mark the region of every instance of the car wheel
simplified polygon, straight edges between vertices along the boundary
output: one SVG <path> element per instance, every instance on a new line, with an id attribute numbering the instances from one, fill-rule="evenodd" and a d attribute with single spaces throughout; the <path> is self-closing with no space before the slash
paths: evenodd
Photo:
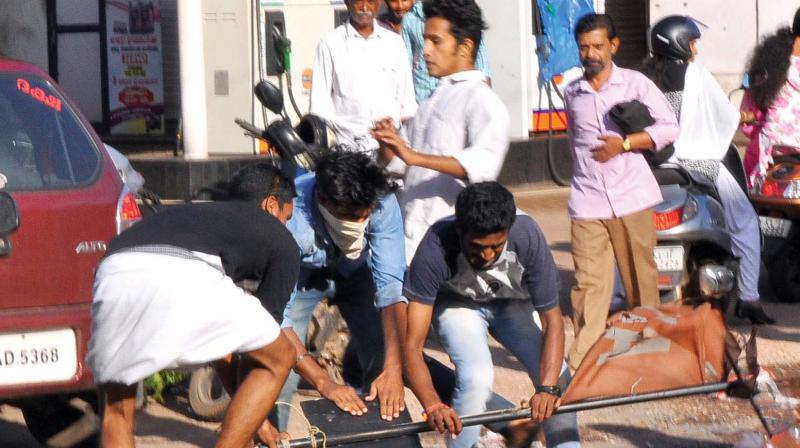
<path id="1" fill-rule="evenodd" d="M 96 399 L 93 394 L 87 394 L 81 398 L 64 396 L 50 396 L 25 400 L 20 405 L 28 430 L 42 446 L 52 448 L 91 448 L 100 447 L 100 421 L 96 412 L 97 406 Z"/>
<path id="2" fill-rule="evenodd" d="M 192 411 L 201 419 L 216 422 L 222 421 L 231 398 L 225 390 L 215 371 L 212 367 L 208 366 L 194 370 L 190 378 L 189 391 L 189 404 Z"/>
<path id="3" fill-rule="evenodd" d="M 800 301 L 800 247 L 793 245 L 786 245 L 772 258 L 767 266 L 770 282 L 777 301 L 795 303 Z"/>

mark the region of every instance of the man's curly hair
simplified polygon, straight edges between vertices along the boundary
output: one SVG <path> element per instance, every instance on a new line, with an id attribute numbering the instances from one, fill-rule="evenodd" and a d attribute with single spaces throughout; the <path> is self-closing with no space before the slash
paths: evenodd
<path id="1" fill-rule="evenodd" d="M 458 43 L 461 44 L 467 39 L 471 39 L 474 44 L 472 55 L 473 59 L 477 58 L 478 49 L 481 43 L 483 31 L 488 28 L 483 18 L 481 9 L 474 0 L 425 0 L 423 3 L 423 11 L 426 18 L 438 17 L 447 20 L 450 24 L 450 32 L 455 38 Z"/>
<path id="2" fill-rule="evenodd" d="M 338 209 L 352 210 L 376 209 L 382 198 L 396 189 L 396 185 L 389 179 L 386 171 L 367 155 L 359 152 L 337 151 L 329 154 L 320 160 L 316 168 L 316 189 L 319 196 Z"/>
<path id="3" fill-rule="evenodd" d="M 787 27 L 779 29 L 775 34 L 766 37 L 755 49 L 748 64 L 747 71 L 751 83 L 750 91 L 756 105 L 761 111 L 766 112 L 787 80 L 787 76 L 794 42 L 796 38 L 800 37 L 800 8 L 795 13 L 792 29 Z"/>

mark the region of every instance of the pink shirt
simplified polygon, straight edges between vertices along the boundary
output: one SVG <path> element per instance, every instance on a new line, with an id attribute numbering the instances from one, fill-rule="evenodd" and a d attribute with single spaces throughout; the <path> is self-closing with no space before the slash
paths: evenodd
<path id="1" fill-rule="evenodd" d="M 777 145 L 795 147 L 800 148 L 800 56 L 791 56 L 786 81 L 777 94 L 766 113 L 760 110 L 755 103 L 750 92 L 746 91 L 741 106 L 741 110 L 754 113 L 756 121 L 752 123 L 742 124 L 742 133 L 750 139 L 745 156 L 744 164 L 747 175 L 748 186 L 752 187 L 754 181 L 766 172 L 772 161 L 772 148 Z"/>
<path id="2" fill-rule="evenodd" d="M 565 95 L 570 145 L 573 151 L 574 167 L 571 189 L 568 205 L 570 215 L 573 219 L 592 220 L 626 216 L 654 206 L 662 201 L 660 190 L 644 157 L 637 151 L 622 153 L 604 163 L 597 162 L 592 157 L 592 150 L 604 143 L 598 138 L 604 135 L 616 135 L 624 138 L 620 129 L 609 117 L 608 112 L 616 104 L 636 99 L 647 106 L 656 123 L 645 129 L 659 150 L 677 139 L 679 131 L 676 117 L 666 98 L 656 86 L 641 73 L 614 65 L 608 82 L 597 91 L 583 78 L 574 81 L 566 88 Z"/>

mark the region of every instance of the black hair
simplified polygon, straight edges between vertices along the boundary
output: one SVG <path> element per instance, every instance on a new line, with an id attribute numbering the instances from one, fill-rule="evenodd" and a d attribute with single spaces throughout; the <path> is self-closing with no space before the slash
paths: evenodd
<path id="1" fill-rule="evenodd" d="M 793 21 L 792 29 L 792 33 L 795 38 L 800 37 L 800 8 L 798 8 L 794 16 Z"/>
<path id="2" fill-rule="evenodd" d="M 323 157 L 318 163 L 316 169 L 316 190 L 319 197 L 325 202 L 339 209 L 354 210 L 375 209 L 384 196 L 395 189 L 395 185 L 390 181 L 386 172 L 374 161 L 364 153 L 344 151 L 335 151 Z"/>
<path id="3" fill-rule="evenodd" d="M 662 92 L 677 91 L 683 91 L 685 86 L 685 74 L 688 67 L 688 63 L 658 55 L 650 55 L 644 59 L 641 64 L 640 71 L 653 81 Z"/>
<path id="4" fill-rule="evenodd" d="M 456 224 L 460 231 L 477 235 L 485 235 L 510 230 L 516 216 L 516 208 L 513 196 L 510 191 L 497 182 L 492 181 L 470 184 L 457 196 L 455 210 Z"/>
<path id="5" fill-rule="evenodd" d="M 789 28 L 780 28 L 776 33 L 766 37 L 754 50 L 748 64 L 747 72 L 750 79 L 750 92 L 757 107 L 763 112 L 767 111 L 782 87 L 786 83 L 795 36 Z M 796 23 L 798 22 L 796 13 Z"/>
<path id="6" fill-rule="evenodd" d="M 617 37 L 616 27 L 610 15 L 591 13 L 580 18 L 575 27 L 574 35 L 576 42 L 580 35 L 600 29 L 604 29 L 607 31 L 608 39 L 611 40 Z"/>
<path id="7" fill-rule="evenodd" d="M 450 24 L 450 32 L 455 38 L 460 45 L 467 39 L 471 39 L 474 45 L 472 54 L 473 60 L 477 57 L 479 47 L 482 41 L 483 30 L 487 30 L 487 26 L 483 18 L 481 9 L 474 0 L 425 0 L 423 3 L 423 11 L 426 18 L 438 17 L 447 20 Z"/>
<path id="8" fill-rule="evenodd" d="M 258 163 L 241 169 L 234 174 L 230 182 L 230 198 L 236 200 L 249 200 L 261 202 L 270 196 L 275 196 L 281 206 L 293 200 L 297 195 L 293 179 L 276 167 L 268 163 Z"/>

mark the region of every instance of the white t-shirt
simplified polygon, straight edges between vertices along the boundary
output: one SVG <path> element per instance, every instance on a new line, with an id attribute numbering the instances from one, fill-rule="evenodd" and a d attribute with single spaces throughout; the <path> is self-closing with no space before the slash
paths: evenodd
<path id="1" fill-rule="evenodd" d="M 509 115 L 504 104 L 488 85 L 484 73 L 475 70 L 456 73 L 441 79 L 433 95 L 420 105 L 418 112 L 402 129 L 413 149 L 425 154 L 454 157 L 464 168 L 471 183 L 496 180 L 500 172 L 509 144 Z M 395 157 L 387 169 L 404 173 L 404 185 L 399 197 L 401 208 L 403 213 L 407 260 L 411 261 L 417 247 L 430 226 L 442 218 L 454 214 L 455 200 L 465 185 L 463 181 L 437 171 L 418 167 L 405 167 L 400 159 Z"/>
<path id="2" fill-rule="evenodd" d="M 334 128 L 340 143 L 362 151 L 372 151 L 378 148 L 378 143 L 369 134 L 375 121 L 386 118 L 392 118 L 397 126 L 404 120 L 413 116 L 417 108 L 411 71 L 404 44 L 400 36 L 380 26 L 375 22 L 372 34 L 365 39 L 348 21 L 323 37 L 318 45 L 313 71 L 310 112 L 323 118 Z"/>

